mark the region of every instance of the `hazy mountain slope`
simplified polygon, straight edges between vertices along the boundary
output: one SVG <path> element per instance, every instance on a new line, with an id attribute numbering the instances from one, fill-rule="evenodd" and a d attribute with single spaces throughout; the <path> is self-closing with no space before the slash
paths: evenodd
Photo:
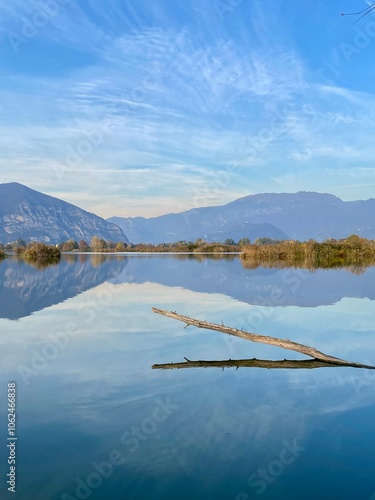
<path id="1" fill-rule="evenodd" d="M 53 197 L 38 192 L 18 183 L 0 184 L 0 242 L 7 243 L 21 238 L 27 241 L 36 240 L 54 244 L 72 238 L 78 241 L 82 239 L 88 241 L 95 235 L 106 240 L 120 241 L 127 241 L 125 234 L 118 226 L 73 205 Z"/>
<path id="2" fill-rule="evenodd" d="M 288 239 L 288 235 L 281 231 L 271 224 L 260 224 L 244 223 L 239 225 L 226 227 L 226 226 L 220 231 L 208 234 L 205 239 L 209 242 L 217 241 L 219 242 L 223 242 L 227 239 L 232 239 L 236 242 L 245 237 L 249 238 L 251 242 L 254 241 L 258 238 L 266 237 L 274 239 Z"/>
<path id="3" fill-rule="evenodd" d="M 157 243 L 200 238 L 210 239 L 225 232 L 225 238 L 239 239 L 244 237 L 255 238 L 249 235 L 249 228 L 257 224 L 261 236 L 273 237 L 266 233 L 272 226 L 272 231 L 278 232 L 286 237 L 301 240 L 312 238 L 320 240 L 328 238 L 343 238 L 353 233 L 370 238 L 375 238 L 375 200 L 345 202 L 333 195 L 310 192 L 297 192 L 299 193 L 264 194 L 252 195 L 241 198 L 222 206 L 198 208 L 178 214 L 169 214 L 149 219 L 141 218 L 124 218 L 118 217 L 108 219 L 119 225 L 134 243 L 141 242 Z M 238 230 L 243 227 L 243 232 Z"/>

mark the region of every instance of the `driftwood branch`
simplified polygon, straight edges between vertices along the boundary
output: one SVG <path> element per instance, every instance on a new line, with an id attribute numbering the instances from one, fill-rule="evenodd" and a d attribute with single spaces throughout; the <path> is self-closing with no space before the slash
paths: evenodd
<path id="1" fill-rule="evenodd" d="M 328 367 L 351 367 L 360 368 L 375 369 L 375 367 L 348 362 L 348 364 L 342 364 L 330 363 L 316 359 L 300 360 L 262 360 L 254 358 L 253 359 L 235 360 L 213 361 L 200 360 L 194 361 L 185 358 L 185 362 L 176 363 L 156 364 L 152 365 L 152 369 L 174 369 L 197 368 L 214 368 L 247 367 L 274 369 L 310 369 Z"/>
<path id="2" fill-rule="evenodd" d="M 169 311 L 155 308 L 151 308 L 153 312 L 178 320 L 186 324 L 186 327 L 191 325 L 200 328 L 212 330 L 221 332 L 255 342 L 273 345 L 284 349 L 299 352 L 314 359 L 337 365 L 349 366 L 361 368 L 375 368 L 370 366 L 359 364 L 361 363 L 352 363 L 339 358 L 322 353 L 316 349 L 287 339 L 283 339 L 262 335 L 252 333 L 222 325 L 217 324 L 184 316 L 179 314 L 174 311 Z"/>

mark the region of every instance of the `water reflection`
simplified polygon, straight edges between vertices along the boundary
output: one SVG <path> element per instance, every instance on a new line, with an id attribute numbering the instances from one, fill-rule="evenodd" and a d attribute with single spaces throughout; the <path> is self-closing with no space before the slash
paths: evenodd
<path id="1" fill-rule="evenodd" d="M 110 281 L 119 284 L 111 287 L 104 283 L 76 297 L 60 307 L 49 308 L 19 321 L 0 320 L 2 362 L 0 368 L 0 386 L 4 388 L 9 380 L 17 381 L 20 448 L 18 457 L 19 482 L 16 497 L 24 500 L 78 498 L 145 500 L 204 500 L 257 498 L 257 490 L 249 480 L 259 470 L 265 470 L 279 458 L 286 443 L 304 448 L 298 458 L 268 484 L 261 500 L 299 500 L 368 498 L 374 490 L 374 371 L 341 368 L 337 370 L 297 369 L 165 370 L 151 370 L 152 363 L 201 358 L 204 352 L 212 360 L 249 358 L 276 359 L 284 357 L 274 346 L 257 345 L 216 332 L 196 331 L 162 317 L 156 322 L 150 307 L 160 306 L 213 321 L 246 328 L 248 315 L 256 308 L 248 304 L 259 299 L 258 291 L 269 295 L 280 288 L 290 302 L 303 300 L 309 303 L 334 300 L 338 296 L 372 293 L 373 269 L 358 277 L 345 272 L 307 273 L 307 280 L 296 274 L 282 275 L 283 271 L 245 271 L 236 257 L 229 261 L 161 256 L 108 257 L 95 255 L 95 267 L 88 256 L 71 256 L 63 262 L 65 284 L 73 294 L 82 288 L 82 281 L 106 270 Z M 374 362 L 375 340 L 373 325 L 375 301 L 351 298 L 329 307 L 273 307 L 257 329 L 260 333 L 296 340 L 342 357 L 370 363 Z M 86 492 L 82 484 L 90 484 L 97 466 L 107 462 L 114 451 L 121 453 L 123 462 Z M 111 299 L 94 310 L 95 315 L 86 314 L 95 298 L 104 297 L 109 288 L 112 293 Z M 35 294 L 46 293 L 44 283 L 50 275 L 40 270 Z M 80 333 L 69 338 L 64 335 L 66 324 L 76 322 Z M 330 295 L 331 281 L 342 285 L 338 293 Z M 0 487 L 0 498 L 9 496 L 4 481 Z M 4 424 L 0 429 L 0 438 L 5 444 L 7 428 Z M 1 405 L 0 420 L 6 422 L 6 405 Z M 50 289 L 56 300 L 63 297 L 62 291 Z M 4 472 L 8 466 L 3 452 L 0 467 Z M 30 269 L 16 271 L 25 281 Z M 234 292 L 245 299 L 240 302 L 229 297 Z M 192 291 L 213 288 L 212 295 Z M 21 376 L 20 367 L 28 369 L 27 380 Z M 159 412 L 160 404 L 168 409 L 168 415 Z M 58 349 L 51 349 L 52 342 L 57 342 Z M 284 356 L 293 361 L 292 352 Z M 309 289 L 316 294 L 308 298 Z M 9 261 L 6 266 L 20 265 Z"/>
<path id="2" fill-rule="evenodd" d="M 0 263 L 0 318 L 17 319 L 30 315 L 34 312 L 53 305 L 75 296 L 106 281 L 114 278 L 120 274 L 124 265 L 124 259 L 108 258 L 104 255 L 81 256 L 64 255 L 58 265 L 48 266 L 33 266 L 20 259 L 14 258 L 7 258 Z"/>
<path id="3" fill-rule="evenodd" d="M 262 306 L 283 306 L 294 305 L 302 307 L 313 307 L 335 303 L 344 298 L 364 298 L 375 299 L 375 267 L 367 268 L 360 276 L 346 270 L 317 270 L 312 272 L 302 269 L 283 269 L 267 268 L 245 269 L 237 255 L 214 256 L 200 255 L 106 255 L 102 254 L 84 255 L 62 255 L 60 264 L 39 269 L 32 266 L 19 259 L 8 258 L 0 263 L 0 318 L 17 319 L 75 296 L 106 281 L 116 284 L 134 284 L 153 283 L 205 293 L 220 293 L 245 303 Z"/>
<path id="4" fill-rule="evenodd" d="M 127 283 L 143 283 L 150 282 L 157 283 L 171 287 L 181 287 L 193 291 L 207 293 L 220 293 L 249 304 L 264 306 L 283 306 L 294 305 L 302 307 L 314 307 L 322 305 L 334 304 L 344 298 L 364 298 L 375 299 L 375 289 L 373 285 L 375 278 L 375 267 L 367 268 L 362 274 L 357 275 L 347 270 L 318 270 L 312 271 L 290 268 L 285 269 L 267 268 L 245 269 L 237 256 L 230 256 L 220 259 L 213 259 L 202 256 L 168 256 L 152 256 L 130 257 L 126 266 L 117 281 Z"/>

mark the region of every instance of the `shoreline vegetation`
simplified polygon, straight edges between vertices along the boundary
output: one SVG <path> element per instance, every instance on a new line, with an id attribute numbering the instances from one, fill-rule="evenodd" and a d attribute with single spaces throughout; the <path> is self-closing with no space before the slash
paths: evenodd
<path id="1" fill-rule="evenodd" d="M 375 240 L 367 240 L 356 235 L 352 235 L 347 238 L 338 240 L 330 239 L 320 243 L 314 240 L 310 240 L 305 242 L 291 241 L 285 241 L 265 244 L 263 245 L 250 245 L 245 247 L 241 257 L 244 267 L 248 269 L 253 269 L 259 267 L 272 267 L 281 268 L 296 267 L 311 270 L 317 269 L 348 268 L 351 270 L 359 270 L 364 267 L 375 265 Z"/>
<path id="2" fill-rule="evenodd" d="M 43 243 L 37 242 L 31 242 L 25 246 L 21 246 L 15 249 L 15 254 L 29 264 L 42 268 L 51 265 L 55 265 L 60 262 L 61 252 L 56 246 L 47 245 Z"/>
<path id="3" fill-rule="evenodd" d="M 172 243 L 150 244 L 135 244 L 123 242 L 108 242 L 96 236 L 88 243 L 83 240 L 79 242 L 68 240 L 57 245 L 49 245 L 39 242 L 27 243 L 21 240 L 4 245 L 0 244 L 0 259 L 4 258 L 8 253 L 13 253 L 22 258 L 27 262 L 42 265 L 57 264 L 60 259 L 61 253 L 100 253 L 104 254 L 113 253 L 177 253 L 194 255 L 203 257 L 206 255 L 215 258 L 220 258 L 225 255 L 229 258 L 230 254 L 240 253 L 241 264 L 247 269 L 254 269 L 259 267 L 276 268 L 304 268 L 310 270 L 318 269 L 347 268 L 354 272 L 360 272 L 364 268 L 375 264 L 375 240 L 369 240 L 356 235 L 352 235 L 347 238 L 338 240 L 330 239 L 320 242 L 310 240 L 302 242 L 293 240 L 273 240 L 269 238 L 259 238 L 252 243 L 248 238 L 243 238 L 236 243 L 233 239 L 227 239 L 224 243 L 216 242 L 207 242 L 201 238 L 193 242 L 184 240 Z"/>

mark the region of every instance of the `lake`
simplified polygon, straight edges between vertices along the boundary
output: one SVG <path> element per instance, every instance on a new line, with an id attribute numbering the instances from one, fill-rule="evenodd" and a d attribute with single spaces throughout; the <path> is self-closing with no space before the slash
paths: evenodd
<path id="1" fill-rule="evenodd" d="M 291 500 L 375 499 L 375 371 L 342 367 L 310 369 L 219 368 L 153 369 L 151 365 L 189 360 L 284 359 L 305 359 L 302 355 L 272 346 L 252 343 L 217 332 L 198 329 L 151 312 L 152 307 L 170 310 L 189 316 L 263 334 L 297 341 L 346 360 L 375 365 L 375 267 L 356 274 L 347 270 L 245 269 L 237 255 L 220 258 L 186 255 L 63 255 L 59 265 L 40 269 L 9 257 L 0 263 L 1 393 L 0 437 L 1 447 L 1 498 L 44 500 L 93 499 L 162 500 L 166 499 Z M 16 382 L 16 494 L 7 491 L 9 446 L 6 404 L 8 382 Z"/>

